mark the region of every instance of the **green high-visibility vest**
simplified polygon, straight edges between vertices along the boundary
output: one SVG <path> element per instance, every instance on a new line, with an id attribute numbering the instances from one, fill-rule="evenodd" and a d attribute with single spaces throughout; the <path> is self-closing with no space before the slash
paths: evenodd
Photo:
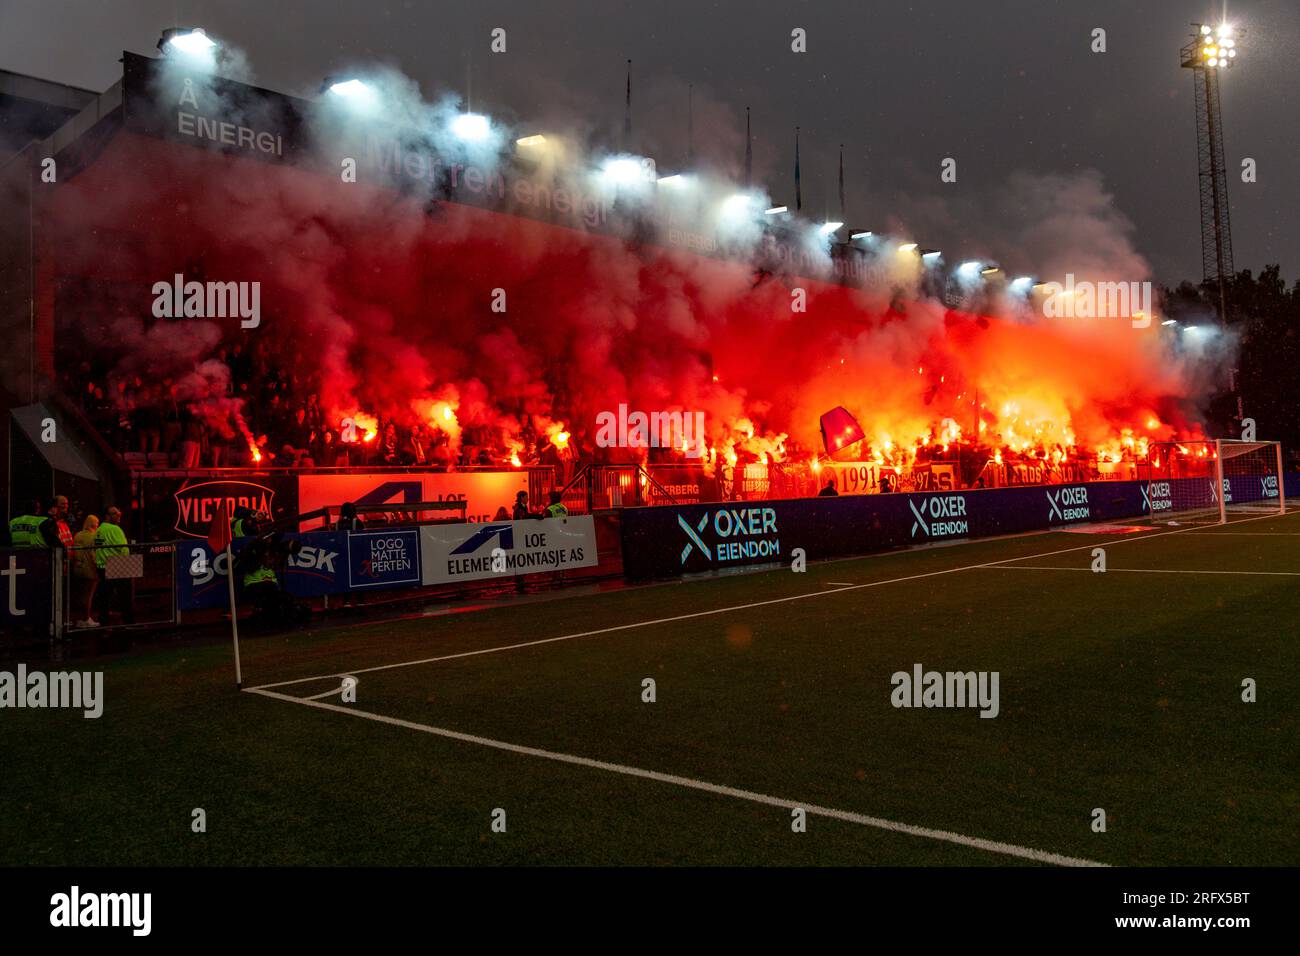
<path id="1" fill-rule="evenodd" d="M 23 515 L 14 518 L 8 523 L 12 542 L 12 548 L 48 548 L 49 546 L 40 531 L 40 525 L 49 519 L 43 516 Z"/>
<path id="2" fill-rule="evenodd" d="M 561 503 L 548 505 L 546 512 L 547 518 L 563 517 L 567 517 L 568 513 L 567 508 Z"/>
<path id="3" fill-rule="evenodd" d="M 113 556 L 126 555 L 130 553 L 126 537 L 120 526 L 106 521 L 101 523 L 95 534 L 95 563 L 97 568 L 104 569 L 108 557 Z"/>
<path id="4" fill-rule="evenodd" d="M 271 568 L 263 566 L 255 569 L 246 574 L 243 579 L 243 583 L 245 587 L 267 582 L 275 584 L 278 580 L 275 571 Z"/>

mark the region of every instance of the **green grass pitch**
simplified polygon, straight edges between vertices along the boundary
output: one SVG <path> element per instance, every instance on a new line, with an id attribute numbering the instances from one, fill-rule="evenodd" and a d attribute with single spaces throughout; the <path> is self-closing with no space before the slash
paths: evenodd
<path id="1" fill-rule="evenodd" d="M 86 667 L 104 667 L 105 713 L 94 721 L 75 711 L 8 710 L 0 715 L 5 771 L 0 777 L 0 863 L 7 865 L 420 864 L 1033 865 L 1065 858 L 1115 865 L 1297 865 L 1300 855 L 1294 836 L 1300 784 L 1297 743 L 1300 516 L 1294 514 L 1212 527 L 1119 534 L 1045 533 L 758 572 L 391 621 L 339 624 L 242 642 L 245 692 L 235 692 L 229 642 L 154 650 Z M 999 672 L 1000 715 L 982 720 L 975 709 L 895 709 L 890 675 L 919 663 L 927 670 Z M 356 703 L 340 701 L 340 674 L 356 674 Z M 794 807 L 811 809 L 804 833 L 791 828 Z M 1106 548 L 1107 572 L 1091 572 L 1094 547 Z M 1257 682 L 1257 702 L 1242 702 L 1244 679 Z M 205 811 L 206 833 L 191 831 L 194 809 Z M 1094 809 L 1106 811 L 1106 832 L 1093 832 Z M 644 679 L 655 680 L 655 702 L 642 702 Z M 505 833 L 491 827 L 496 809 L 505 810 Z"/>

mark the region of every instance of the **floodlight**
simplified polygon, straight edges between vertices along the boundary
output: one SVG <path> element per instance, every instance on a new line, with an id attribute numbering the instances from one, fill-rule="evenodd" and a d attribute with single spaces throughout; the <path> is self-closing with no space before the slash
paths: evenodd
<path id="1" fill-rule="evenodd" d="M 917 243 L 913 242 L 907 242 L 900 245 L 898 251 L 903 252 L 910 252 L 917 249 Z"/>
<path id="2" fill-rule="evenodd" d="M 872 231 L 860 231 L 851 234 L 850 238 L 853 240 L 861 239 L 871 237 L 874 235 Z"/>
<path id="3" fill-rule="evenodd" d="M 743 193 L 737 193 L 727 198 L 723 204 L 723 212 L 734 215 L 739 214 L 747 210 L 752 201 L 751 197 L 747 194 Z"/>
<path id="4" fill-rule="evenodd" d="M 453 120 L 451 126 L 452 132 L 459 138 L 468 142 L 477 142 L 486 139 L 490 132 L 490 123 L 485 115 L 474 113 L 461 113 Z"/>
<path id="5" fill-rule="evenodd" d="M 217 44 L 210 38 L 202 28 L 175 28 L 164 31 L 157 48 L 165 53 L 176 52 L 191 56 L 207 54 L 215 48 Z"/>
<path id="6" fill-rule="evenodd" d="M 819 228 L 819 232 L 823 235 L 829 235 L 835 232 L 843 226 L 843 222 L 835 222 L 829 221 L 822 224 Z"/>
<path id="7" fill-rule="evenodd" d="M 327 92 L 347 98 L 358 99 L 371 95 L 373 91 L 369 85 L 358 79 L 352 78 L 346 80 L 334 82 L 327 81 Z"/>
<path id="8" fill-rule="evenodd" d="M 546 136 L 539 134 L 535 134 L 523 137 L 516 140 L 516 145 L 527 147 L 536 147 L 545 145 L 546 141 Z"/>
<path id="9" fill-rule="evenodd" d="M 766 210 L 765 215 L 777 215 L 788 212 L 788 207 L 783 205 L 775 206 Z"/>

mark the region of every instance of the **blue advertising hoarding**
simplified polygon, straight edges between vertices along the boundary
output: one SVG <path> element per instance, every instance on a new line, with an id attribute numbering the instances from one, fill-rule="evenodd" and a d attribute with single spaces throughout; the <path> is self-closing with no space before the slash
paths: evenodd
<path id="1" fill-rule="evenodd" d="M 7 636 L 21 634 L 43 637 L 50 635 L 52 606 L 51 583 L 51 550 L 34 548 L 26 549 L 0 550 L 0 624 L 4 624 L 1 633 Z"/>
<path id="2" fill-rule="evenodd" d="M 306 533 L 294 536 L 302 545 L 297 555 L 288 560 L 282 583 L 287 591 L 297 596 L 309 597 L 348 591 L 347 545 L 345 532 L 329 531 Z M 178 607 L 183 610 L 223 607 L 229 602 L 226 581 L 227 561 L 225 552 L 213 553 L 205 541 L 197 540 L 177 548 L 177 567 L 176 571 Z M 236 558 L 243 545 L 251 539 L 237 539 L 232 546 Z"/>
<path id="3" fill-rule="evenodd" d="M 852 496 L 630 509 L 622 514 L 624 570 L 631 579 L 671 576 L 747 565 L 790 561 L 792 549 L 803 548 L 808 560 L 868 553 L 906 545 L 1023 532 L 1073 524 L 1138 517 L 1146 513 L 1143 494 L 1146 482 L 1114 481 L 1082 484 L 941 492 Z"/>
<path id="4" fill-rule="evenodd" d="M 348 534 L 348 585 L 349 589 L 406 587 L 420 584 L 421 576 L 419 533 L 417 529 L 411 529 L 353 533 Z"/>

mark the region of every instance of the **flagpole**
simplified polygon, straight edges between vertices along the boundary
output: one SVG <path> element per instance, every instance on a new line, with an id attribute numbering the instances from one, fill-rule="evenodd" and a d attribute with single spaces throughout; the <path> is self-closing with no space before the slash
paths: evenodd
<path id="1" fill-rule="evenodd" d="M 229 537 L 226 544 L 228 588 L 236 673 L 236 684 L 237 690 L 242 690 L 242 675 L 240 657 L 234 578 L 235 571 L 231 543 Z"/>

